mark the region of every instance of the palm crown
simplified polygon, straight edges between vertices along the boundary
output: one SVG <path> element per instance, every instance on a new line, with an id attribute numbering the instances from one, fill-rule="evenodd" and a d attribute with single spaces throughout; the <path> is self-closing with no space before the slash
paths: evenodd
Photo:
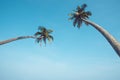
<path id="1" fill-rule="evenodd" d="M 77 6 L 76 10 L 72 13 L 69 15 L 72 16 L 68 19 L 73 20 L 73 25 L 75 28 L 76 24 L 79 29 L 83 21 L 83 19 L 88 19 L 90 15 L 91 17 L 92 13 L 89 11 L 85 11 L 85 9 L 87 6 L 88 5 L 84 4 L 80 7 L 81 6 Z M 87 24 L 86 21 L 85 23 Z"/>
<path id="2" fill-rule="evenodd" d="M 51 35 L 50 34 L 54 31 L 50 29 L 46 29 L 45 27 L 41 26 L 39 27 L 38 28 L 38 32 L 35 33 L 36 41 L 37 43 L 41 43 L 43 40 L 46 45 L 46 40 L 51 41 L 53 40 L 53 36 Z"/>

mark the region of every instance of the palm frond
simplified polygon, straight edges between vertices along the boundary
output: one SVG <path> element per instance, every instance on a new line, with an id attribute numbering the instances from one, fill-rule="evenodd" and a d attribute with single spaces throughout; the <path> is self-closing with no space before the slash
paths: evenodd
<path id="1" fill-rule="evenodd" d="M 73 13 L 71 13 L 69 14 L 67 15 L 71 17 L 73 16 Z"/>
<path id="2" fill-rule="evenodd" d="M 78 19 L 79 18 L 75 18 L 74 22 L 73 23 L 74 28 L 75 27 L 77 23 Z"/>
<path id="3" fill-rule="evenodd" d="M 89 11 L 86 11 L 86 13 L 89 17 L 90 16 L 93 14 Z"/>
<path id="4" fill-rule="evenodd" d="M 47 30 L 48 33 L 52 33 L 54 31 L 50 29 Z"/>
<path id="5" fill-rule="evenodd" d="M 81 10 L 81 7 L 79 6 L 78 5 L 76 9 L 77 11 Z"/>
<path id="6" fill-rule="evenodd" d="M 46 28 L 42 26 L 39 26 L 38 29 L 39 30 L 42 32 L 46 30 Z"/>
<path id="7" fill-rule="evenodd" d="M 43 34 L 41 32 L 37 32 L 33 35 L 37 36 Z"/>
<path id="8" fill-rule="evenodd" d="M 74 18 L 75 17 L 72 17 L 68 18 L 68 20 L 73 20 Z"/>
<path id="9" fill-rule="evenodd" d="M 42 41 L 42 38 L 36 38 L 36 42 L 38 43 Z"/>
<path id="10" fill-rule="evenodd" d="M 46 45 L 46 37 L 43 37 L 43 40 Z"/>
<path id="11" fill-rule="evenodd" d="M 53 36 L 50 35 L 47 37 L 48 41 L 53 41 L 54 40 Z"/>
<path id="12" fill-rule="evenodd" d="M 83 12 L 87 6 L 87 4 L 82 4 L 81 9 Z"/>
<path id="13" fill-rule="evenodd" d="M 70 13 L 72 14 L 69 14 L 70 18 L 68 18 L 68 20 L 72 20 L 76 17 L 74 17 L 74 13 Z"/>
<path id="14" fill-rule="evenodd" d="M 78 21 L 77 27 L 80 28 L 82 24 L 82 20 L 80 18 Z"/>

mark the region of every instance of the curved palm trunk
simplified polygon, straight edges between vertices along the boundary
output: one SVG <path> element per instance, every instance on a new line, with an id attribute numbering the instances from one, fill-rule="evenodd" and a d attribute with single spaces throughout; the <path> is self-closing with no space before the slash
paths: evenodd
<path id="1" fill-rule="evenodd" d="M 83 19 L 83 21 L 84 21 L 91 25 L 99 31 L 107 40 L 111 45 L 118 55 L 120 58 L 120 43 L 108 32 L 103 28 L 97 24 L 88 20 Z"/>
<path id="2" fill-rule="evenodd" d="M 19 36 L 21 37 L 12 38 L 7 40 L 1 41 L 0 40 L 0 45 L 1 45 L 14 41 L 22 39 L 31 38 L 36 38 L 33 36 Z"/>

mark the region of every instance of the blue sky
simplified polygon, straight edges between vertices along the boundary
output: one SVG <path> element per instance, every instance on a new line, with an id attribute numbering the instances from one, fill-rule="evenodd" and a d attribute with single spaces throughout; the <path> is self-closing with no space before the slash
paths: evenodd
<path id="1" fill-rule="evenodd" d="M 0 40 L 3 40 L 19 36 L 32 35 L 37 31 L 37 27 L 41 25 L 54 30 L 53 34 L 54 38 L 54 42 L 47 44 L 45 48 L 44 43 L 41 47 L 32 39 L 21 40 L 13 42 L 0 46 L 0 80 L 120 80 L 120 59 L 112 48 L 102 35 L 91 26 L 87 26 L 83 24 L 80 29 L 74 28 L 72 24 L 72 21 L 68 21 L 69 16 L 67 15 L 79 5 L 85 3 L 88 5 L 87 10 L 91 11 L 93 15 L 90 18 L 91 21 L 93 21 L 102 26 L 107 30 L 120 42 L 120 34 L 119 30 L 120 30 L 119 24 L 120 18 L 120 9 L 119 0 L 85 0 L 0 0 Z"/>

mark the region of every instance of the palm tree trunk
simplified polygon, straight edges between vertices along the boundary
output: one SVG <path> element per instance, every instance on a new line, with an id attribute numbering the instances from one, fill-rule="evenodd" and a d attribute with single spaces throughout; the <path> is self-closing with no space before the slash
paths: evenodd
<path id="1" fill-rule="evenodd" d="M 1 45 L 14 41 L 22 39 L 32 38 L 36 38 L 33 36 L 22 36 L 18 37 L 9 39 L 8 40 L 0 41 L 0 45 Z"/>
<path id="2" fill-rule="evenodd" d="M 107 31 L 103 28 L 97 24 L 88 20 L 83 19 L 83 21 L 89 24 L 99 31 L 107 40 L 111 45 L 118 55 L 120 58 L 120 43 Z"/>

